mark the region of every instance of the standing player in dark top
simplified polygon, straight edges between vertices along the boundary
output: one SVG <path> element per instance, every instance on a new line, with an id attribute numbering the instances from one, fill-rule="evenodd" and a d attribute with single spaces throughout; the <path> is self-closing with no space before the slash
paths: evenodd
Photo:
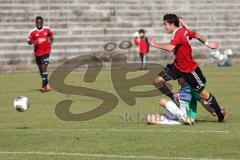
<path id="1" fill-rule="evenodd" d="M 215 111 L 218 117 L 218 122 L 223 122 L 225 114 L 221 112 L 221 109 L 215 97 L 210 93 L 205 90 L 206 80 L 200 69 L 198 64 L 193 60 L 192 55 L 192 50 L 191 46 L 188 41 L 195 38 L 201 42 L 209 48 L 214 49 L 218 48 L 218 44 L 208 42 L 203 36 L 195 32 L 189 30 L 185 27 L 179 25 L 179 18 L 174 14 L 167 14 L 163 16 L 164 28 L 168 34 L 172 34 L 172 38 L 169 44 L 158 43 L 157 44 L 153 38 L 150 40 L 150 44 L 154 47 L 170 52 L 174 52 L 175 58 L 173 63 L 168 65 L 160 72 L 158 77 L 154 81 L 154 85 L 163 93 L 168 96 L 174 101 L 176 102 L 173 94 L 166 85 L 164 81 L 175 80 L 181 77 L 195 90 L 198 91 L 202 99 L 208 102 L 209 106 L 211 106 Z"/>
<path id="2" fill-rule="evenodd" d="M 51 46 L 53 42 L 53 34 L 50 28 L 48 27 L 44 27 L 43 24 L 43 19 L 41 16 L 37 16 L 39 17 L 36 17 L 36 28 L 32 29 L 29 33 L 28 38 L 28 44 L 31 45 L 33 44 L 34 46 L 34 50 L 36 62 L 38 66 L 41 78 L 42 78 L 42 91 L 45 92 L 49 91 L 50 89 L 48 82 L 48 75 L 47 68 L 49 63 L 49 59 L 51 51 Z"/>

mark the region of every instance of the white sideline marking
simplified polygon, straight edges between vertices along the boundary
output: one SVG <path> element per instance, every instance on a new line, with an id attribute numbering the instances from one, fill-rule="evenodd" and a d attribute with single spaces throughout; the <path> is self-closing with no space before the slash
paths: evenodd
<path id="1" fill-rule="evenodd" d="M 88 157 L 96 157 L 109 158 L 113 158 L 130 159 L 163 159 L 180 160 L 238 160 L 236 159 L 218 159 L 201 158 L 183 157 L 166 157 L 148 156 L 143 156 L 125 155 L 117 155 L 99 154 L 94 154 L 78 153 L 60 152 L 33 152 L 35 151 L 29 152 L 25 152 L 17 151 L 19 152 L 4 151 L 0 151 L 0 154 L 13 154 L 30 155 L 40 155 L 47 156 L 45 155 L 58 156 L 71 156 Z"/>
<path id="2" fill-rule="evenodd" d="M 231 133 L 240 134 L 240 132 L 236 131 L 218 130 L 183 130 L 165 129 L 161 129 L 157 130 L 149 129 L 150 130 L 144 129 L 146 130 L 142 129 L 94 129 L 82 128 L 84 129 L 79 128 L 73 129 L 72 128 L 66 129 L 55 128 L 49 129 L 39 128 L 33 129 L 35 128 L 27 128 L 25 129 L 17 128 L 15 129 L 0 129 L 0 132 L 5 131 L 15 131 L 13 132 L 20 131 L 90 131 L 113 132 L 175 132 L 192 133 Z"/>

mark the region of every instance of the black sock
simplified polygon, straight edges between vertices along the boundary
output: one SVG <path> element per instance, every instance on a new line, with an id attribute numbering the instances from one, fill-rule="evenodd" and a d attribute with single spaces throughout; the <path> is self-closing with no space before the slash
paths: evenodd
<path id="1" fill-rule="evenodd" d="M 42 88 L 44 86 L 43 81 L 43 74 L 41 72 L 40 74 L 42 81 Z"/>
<path id="2" fill-rule="evenodd" d="M 166 84 L 163 84 L 162 86 L 158 88 L 158 90 L 173 100 L 174 100 L 174 98 L 173 94 L 169 88 L 168 88 Z"/>
<path id="3" fill-rule="evenodd" d="M 41 72 L 42 80 L 42 84 L 44 88 L 48 83 L 48 72 L 43 72 L 42 74 Z"/>
<path id="4" fill-rule="evenodd" d="M 219 119 L 223 118 L 223 113 L 222 115 L 221 109 L 217 101 L 216 100 L 216 99 L 211 93 L 208 101 L 207 101 L 212 108 L 213 108 L 217 115 Z"/>

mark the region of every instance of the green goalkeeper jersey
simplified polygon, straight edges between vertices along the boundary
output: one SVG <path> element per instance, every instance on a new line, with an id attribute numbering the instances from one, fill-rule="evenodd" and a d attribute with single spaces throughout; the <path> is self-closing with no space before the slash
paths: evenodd
<path id="1" fill-rule="evenodd" d="M 195 120 L 197 111 L 197 102 L 200 98 L 199 94 L 188 85 L 184 87 L 183 87 L 178 91 L 180 100 L 180 105 L 184 107 L 186 109 L 187 115 L 188 117 L 193 119 L 194 120 Z"/>

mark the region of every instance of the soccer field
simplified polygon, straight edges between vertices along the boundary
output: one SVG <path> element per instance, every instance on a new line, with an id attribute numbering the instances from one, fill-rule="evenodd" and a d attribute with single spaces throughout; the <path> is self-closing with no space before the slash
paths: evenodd
<path id="1" fill-rule="evenodd" d="M 22 73 L 0 74 L 1 87 L 0 94 L 0 160 L 48 160 L 53 159 L 64 160 L 87 159 L 91 160 L 110 159 L 173 159 L 179 160 L 186 159 L 203 159 L 207 160 L 224 159 L 240 159 L 240 127 L 239 123 L 240 117 L 239 111 L 240 97 L 240 68 L 202 68 L 207 80 L 207 90 L 215 94 L 220 104 L 228 109 L 229 113 L 226 118 L 224 123 L 217 123 L 215 118 L 208 113 L 198 104 L 198 111 L 197 120 L 194 126 L 172 126 L 146 125 L 144 121 L 146 113 L 155 113 L 159 111 L 164 111 L 158 106 L 159 100 L 162 96 L 143 98 L 137 98 L 137 102 L 135 106 L 130 106 L 121 99 L 114 88 L 111 80 L 110 71 L 102 71 L 95 82 L 91 83 L 87 83 L 83 82 L 84 72 L 73 72 L 66 80 L 67 84 L 79 86 L 83 86 L 111 93 L 117 97 L 119 102 L 116 108 L 112 111 L 95 119 L 87 121 L 63 121 L 58 118 L 55 113 L 56 104 L 63 100 L 67 99 L 74 100 L 70 110 L 74 113 L 90 111 L 102 102 L 98 99 L 82 96 L 67 95 L 53 91 L 46 93 L 40 93 L 40 78 L 38 73 Z M 32 105 L 29 110 L 21 113 L 14 110 L 13 105 L 14 98 L 20 95 L 28 97 Z M 151 84 L 148 86 L 143 86 L 135 89 L 144 90 L 150 90 L 154 88 Z M 129 77 L 137 77 L 145 72 L 140 70 L 139 72 L 131 73 Z M 174 90 L 178 89 L 177 82 L 169 82 L 174 86 Z"/>

